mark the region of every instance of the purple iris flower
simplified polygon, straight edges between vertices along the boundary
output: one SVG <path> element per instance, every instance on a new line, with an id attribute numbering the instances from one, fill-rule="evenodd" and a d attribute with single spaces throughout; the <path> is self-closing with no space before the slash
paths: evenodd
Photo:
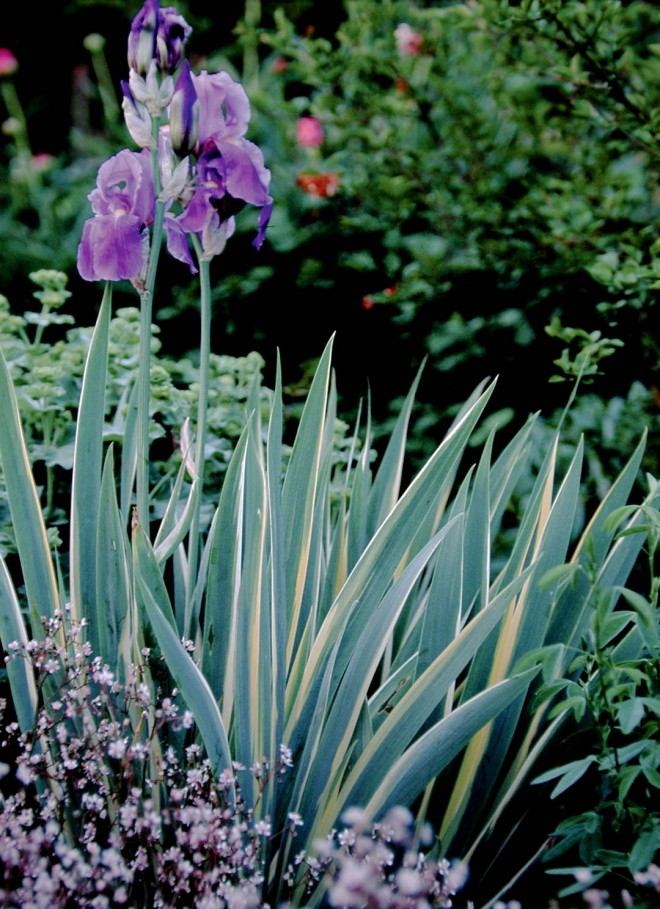
<path id="1" fill-rule="evenodd" d="M 147 0 L 132 22 L 128 42 L 128 66 L 142 76 L 148 72 L 150 62 L 155 58 L 161 71 L 172 74 L 179 65 L 184 45 L 193 30 L 179 14 L 173 6 L 160 10 L 158 0 Z"/>
<path id="2" fill-rule="evenodd" d="M 210 74 L 204 72 L 191 76 L 199 105 L 196 177 L 193 193 L 184 210 L 178 217 L 166 219 L 169 252 L 190 265 L 190 254 L 182 232 L 198 234 L 205 258 L 210 258 L 220 252 L 234 229 L 234 215 L 248 204 L 261 209 L 257 235 L 253 244 L 258 250 L 262 245 L 272 209 L 272 199 L 269 193 L 270 172 L 265 166 L 262 152 L 255 144 L 244 138 L 250 115 L 249 101 L 243 87 L 225 72 Z"/>
<path id="3" fill-rule="evenodd" d="M 252 243 L 257 249 L 261 248 L 272 208 L 272 199 L 268 193 L 270 173 L 265 166 L 261 150 L 254 144 L 242 138 L 221 140 L 210 138 L 205 143 L 197 161 L 197 185 L 184 211 L 170 223 L 170 219 L 165 219 L 168 236 L 168 249 L 173 256 L 190 264 L 189 254 L 180 231 L 199 235 L 205 258 L 211 258 L 221 252 L 228 238 L 234 232 L 234 216 L 248 204 L 261 208 L 257 237 Z"/>
<path id="4" fill-rule="evenodd" d="M 139 277 L 146 265 L 149 249 L 148 225 L 153 221 L 154 195 L 150 156 L 148 151 L 137 152 L 123 150 L 101 165 L 97 178 L 97 187 L 88 195 L 95 216 L 85 222 L 77 258 L 78 271 L 83 279 L 90 281 L 132 279 Z"/>

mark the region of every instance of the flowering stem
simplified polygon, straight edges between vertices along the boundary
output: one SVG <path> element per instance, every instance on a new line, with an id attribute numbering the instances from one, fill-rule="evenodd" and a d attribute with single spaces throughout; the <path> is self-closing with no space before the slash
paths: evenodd
<path id="1" fill-rule="evenodd" d="M 199 558 L 199 530 L 205 463 L 205 450 L 209 384 L 211 321 L 211 300 L 210 261 L 202 257 L 202 248 L 197 236 L 191 235 L 199 265 L 200 283 L 200 301 L 201 315 L 199 361 L 199 382 L 197 416 L 197 424 L 195 436 L 195 466 L 199 487 L 199 491 L 197 503 L 190 527 L 188 554 L 188 576 L 184 622 L 185 635 L 188 636 L 193 608 L 193 599 L 196 586 L 197 565 Z"/>
<path id="2" fill-rule="evenodd" d="M 162 237 L 165 206 L 164 202 L 156 201 L 150 253 L 145 286 L 141 294 L 139 352 L 139 362 L 137 474 L 137 501 L 138 519 L 148 535 L 149 521 L 149 445 L 150 411 L 150 372 L 151 330 L 154 288 Z"/>
<path id="3" fill-rule="evenodd" d="M 30 205 L 38 213 L 41 226 L 48 226 L 48 209 L 41 203 L 41 196 L 38 190 L 38 177 L 32 165 L 32 158 L 33 154 L 28 133 L 27 122 L 23 108 L 13 82 L 2 80 L 0 86 L 3 99 L 10 117 L 14 122 L 14 128 L 12 133 L 20 166 L 20 174 L 25 184 Z"/>
<path id="4" fill-rule="evenodd" d="M 245 82 L 252 91 L 256 90 L 258 86 L 259 67 L 258 46 L 259 39 L 258 33 L 261 17 L 261 0 L 247 0 L 245 7 L 245 13 L 243 23 L 244 29 L 243 40 L 244 44 L 243 57 L 243 77 Z"/>

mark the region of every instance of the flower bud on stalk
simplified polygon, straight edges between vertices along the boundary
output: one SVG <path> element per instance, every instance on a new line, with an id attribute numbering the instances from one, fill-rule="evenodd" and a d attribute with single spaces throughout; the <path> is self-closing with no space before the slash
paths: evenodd
<path id="1" fill-rule="evenodd" d="M 12 52 L 7 48 L 0 48 L 0 76 L 9 76 L 14 74 L 18 68 L 18 61 Z"/>
<path id="2" fill-rule="evenodd" d="M 147 0 L 132 22 L 128 43 L 128 61 L 130 69 L 142 76 L 146 74 L 152 61 L 155 60 L 162 73 L 173 74 L 179 65 L 184 45 L 193 30 L 173 6 L 160 10 L 158 0 Z"/>
<path id="3" fill-rule="evenodd" d="M 155 54 L 156 48 L 156 36 L 158 27 L 159 11 L 158 0 L 147 0 L 132 22 L 128 42 L 128 62 L 130 69 L 141 75 L 145 75 Z"/>
<path id="4" fill-rule="evenodd" d="M 189 154 L 195 147 L 198 141 L 199 103 L 193 82 L 188 61 L 185 60 L 176 84 L 170 107 L 169 125 L 171 145 L 178 156 L 182 158 Z"/>
<path id="5" fill-rule="evenodd" d="M 179 65 L 184 45 L 192 31 L 192 29 L 173 7 L 169 7 L 159 12 L 155 52 L 159 68 L 165 73 L 173 74 Z"/>
<path id="6" fill-rule="evenodd" d="M 296 126 L 297 143 L 302 147 L 314 149 L 320 147 L 324 139 L 324 131 L 321 122 L 315 117 L 299 117 Z"/>

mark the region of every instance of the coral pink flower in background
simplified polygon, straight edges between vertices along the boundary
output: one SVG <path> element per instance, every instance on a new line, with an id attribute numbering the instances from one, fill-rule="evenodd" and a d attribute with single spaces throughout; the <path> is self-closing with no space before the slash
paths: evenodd
<path id="1" fill-rule="evenodd" d="M 299 118 L 296 126 L 297 142 L 301 147 L 314 148 L 318 148 L 322 143 L 324 139 L 324 131 L 321 122 L 315 117 L 308 116 Z"/>
<path id="2" fill-rule="evenodd" d="M 322 173 L 320 174 L 299 174 L 296 181 L 298 186 L 306 193 L 314 198 L 327 198 L 333 196 L 339 187 L 339 176 L 335 173 Z"/>
<path id="3" fill-rule="evenodd" d="M 0 48 L 0 76 L 11 75 L 18 69 L 18 61 L 12 52 L 6 48 Z"/>
<path id="4" fill-rule="evenodd" d="M 415 56 L 419 54 L 423 43 L 423 36 L 419 33 L 413 30 L 408 23 L 401 23 L 395 30 L 394 35 L 399 54 Z"/>
<path id="5" fill-rule="evenodd" d="M 41 152 L 33 155 L 31 159 L 31 167 L 34 172 L 41 173 L 50 169 L 53 165 L 55 161 L 55 157 L 51 154 L 46 152 Z"/>

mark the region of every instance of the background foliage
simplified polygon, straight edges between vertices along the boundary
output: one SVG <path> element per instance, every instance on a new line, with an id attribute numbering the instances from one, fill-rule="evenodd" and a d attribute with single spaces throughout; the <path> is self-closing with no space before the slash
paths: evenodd
<path id="1" fill-rule="evenodd" d="M 257 258 L 245 237 L 229 275 L 217 266 L 214 290 L 226 352 L 241 355 L 255 347 L 269 364 L 278 348 L 290 370 L 284 382 L 305 384 L 306 364 L 336 329 L 336 354 L 347 367 L 341 398 L 353 408 L 372 382 L 376 423 L 389 419 L 390 402 L 411 382 L 422 359 L 428 355 L 413 439 L 426 455 L 446 428 L 447 411 L 469 394 L 475 379 L 499 373 L 503 400 L 521 415 L 541 407 L 546 417 L 567 398 L 565 388 L 549 384 L 563 346 L 544 331 L 551 322 L 625 340 L 592 391 L 623 417 L 657 426 L 657 343 L 653 317 L 657 288 L 659 18 L 656 5 L 644 1 L 549 0 L 411 3 L 358 1 L 332 4 L 248 2 L 223 5 L 223 16 L 213 17 L 198 3 L 180 4 L 194 28 L 190 55 L 197 68 L 228 68 L 245 81 L 252 102 L 254 134 L 273 170 L 274 215 L 268 245 Z M 119 80 L 125 78 L 124 33 L 133 10 L 116 3 L 76 3 L 44 13 L 68 24 L 53 82 L 42 79 L 43 40 L 30 28 L 16 30 L 17 92 L 28 100 L 27 119 L 33 150 L 58 153 L 58 167 L 38 175 L 40 205 L 32 204 L 28 184 L 20 179 L 10 138 L 3 149 L 2 268 L 12 282 L 43 264 L 44 253 L 57 251 L 59 267 L 70 272 L 89 178 L 111 143 L 128 141 L 115 107 Z M 156 305 L 161 328 L 182 354 L 194 341 L 186 329 L 190 299 L 181 265 L 171 265 L 172 293 L 161 292 Z M 620 469 L 615 450 L 630 454 L 630 440 L 588 402 L 575 421 L 603 451 L 604 464 Z M 298 183 L 300 174 L 336 173 L 338 190 L 328 198 L 311 197 Z M 295 124 L 301 114 L 318 117 L 325 133 L 320 148 L 299 147 Z M 422 37 L 417 55 L 400 53 L 393 32 L 404 21 Z M 90 53 L 89 31 L 107 38 L 107 53 Z M 78 303 L 89 288 L 74 287 Z M 33 239 L 26 245 L 21 223 Z"/>

